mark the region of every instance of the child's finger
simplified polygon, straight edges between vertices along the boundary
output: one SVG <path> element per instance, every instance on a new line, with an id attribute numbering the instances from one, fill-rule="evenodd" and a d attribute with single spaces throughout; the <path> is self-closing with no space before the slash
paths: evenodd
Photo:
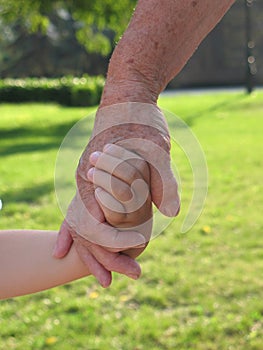
<path id="1" fill-rule="evenodd" d="M 109 193 L 118 200 L 124 202 L 131 200 L 133 196 L 133 193 L 129 185 L 126 183 L 106 172 L 95 168 L 91 168 L 88 172 L 88 179 L 95 185 L 102 188 Z"/>
<path id="2" fill-rule="evenodd" d="M 139 155 L 119 145 L 115 144 L 106 144 L 103 149 L 103 152 L 110 154 L 118 158 L 124 159 L 136 157 L 142 159 Z"/>
<path id="3" fill-rule="evenodd" d="M 109 193 L 103 189 L 99 187 L 95 189 L 95 195 L 96 199 L 104 213 L 105 218 L 111 225 L 116 226 L 112 223 L 124 222 L 126 220 L 131 220 L 132 218 L 137 221 L 139 220 L 138 215 L 138 211 L 144 207 L 148 203 L 149 199 L 149 192 L 148 185 L 141 179 L 134 181 L 133 190 L 134 195 L 131 200 L 127 201 L 123 204 L 116 199 Z M 137 212 L 137 217 L 134 217 L 133 213 L 135 216 Z"/>
<path id="4" fill-rule="evenodd" d="M 144 179 L 148 182 L 149 178 L 149 170 L 147 162 L 140 156 L 136 153 L 116 144 L 108 144 L 104 146 L 103 152 L 117 158 L 122 159 L 133 166 L 134 167 L 138 170 L 139 170 Z"/>
<path id="5" fill-rule="evenodd" d="M 127 216 L 124 206 L 110 194 L 101 188 L 99 186 L 95 191 L 95 197 L 100 206 L 103 211 L 106 221 L 110 224 L 116 227 L 116 226 L 120 227 L 119 224 L 122 224 L 125 220 Z"/>
<path id="6" fill-rule="evenodd" d="M 105 153 L 99 152 L 95 152 L 91 154 L 90 159 L 91 164 L 95 166 L 95 167 L 111 174 L 125 182 L 131 185 L 135 179 L 143 178 L 147 183 L 149 180 L 149 169 L 147 163 L 141 158 L 131 152 L 127 151 L 126 155 L 126 159 L 118 158 L 113 155 Z"/>

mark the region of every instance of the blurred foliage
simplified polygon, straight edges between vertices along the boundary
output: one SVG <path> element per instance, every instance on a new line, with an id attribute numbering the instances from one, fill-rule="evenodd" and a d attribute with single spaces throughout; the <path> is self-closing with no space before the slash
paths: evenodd
<path id="1" fill-rule="evenodd" d="M 105 79 L 99 76 L 95 77 L 92 77 L 85 75 L 80 78 L 70 76 L 57 79 L 51 79 L 43 78 L 39 79 L 35 78 L 19 79 L 8 79 L 0 80 L 0 102 L 10 102 L 14 103 L 21 102 L 56 102 L 68 106 L 92 106 L 99 103 Z"/>
<path id="2" fill-rule="evenodd" d="M 19 1 L 13 0 L 0 0 L 0 21 L 2 26 L 17 24 L 24 27 L 28 32 L 47 31 L 50 24 L 50 13 L 58 13 L 65 18 L 69 18 L 77 23 L 76 28 L 76 36 L 81 43 L 85 46 L 88 51 L 96 51 L 105 55 L 109 53 L 111 49 L 111 42 L 107 32 L 112 32 L 114 36 L 114 40 L 117 40 L 123 32 L 128 23 L 136 4 L 136 0 L 124 0 L 120 1 L 108 0 L 97 0 L 89 1 L 79 0 L 75 1 L 71 0 L 57 1 L 48 0 L 44 1 L 36 0 L 23 0 Z M 6 31 L 1 30 L 0 36 L 6 36 Z"/>
<path id="3" fill-rule="evenodd" d="M 47 31 L 29 32 L 25 26 L 17 22 L 9 25 L 0 25 L 0 33 L 2 33 L 2 44 L 0 41 L 0 77 L 5 78 L 46 77 L 81 76 L 84 74 L 95 75 L 105 75 L 108 62 L 108 57 L 103 57 L 101 54 L 93 52 L 87 52 L 86 48 L 80 44 L 76 37 L 76 27 L 77 23 L 71 18 L 63 16 L 63 11 L 49 14 L 49 25 Z M 110 40 L 113 46 L 113 33 L 111 33 Z"/>

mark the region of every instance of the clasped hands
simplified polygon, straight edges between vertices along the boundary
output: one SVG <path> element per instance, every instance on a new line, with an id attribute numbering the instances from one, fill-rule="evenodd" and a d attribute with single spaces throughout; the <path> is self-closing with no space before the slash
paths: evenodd
<path id="1" fill-rule="evenodd" d="M 141 275 L 141 269 L 135 259 L 146 247 L 150 239 L 152 227 L 152 201 L 165 216 L 176 216 L 179 211 L 179 198 L 177 188 L 177 184 L 170 167 L 170 141 L 168 129 L 163 115 L 156 105 L 142 103 L 128 102 L 101 108 L 97 112 L 92 136 L 80 159 L 76 174 L 77 189 L 76 194 L 69 206 L 66 217 L 61 226 L 54 252 L 55 257 L 62 258 L 68 253 L 74 240 L 79 255 L 81 259 L 103 287 L 107 287 L 111 284 L 113 271 L 126 275 L 131 278 L 136 279 Z"/>

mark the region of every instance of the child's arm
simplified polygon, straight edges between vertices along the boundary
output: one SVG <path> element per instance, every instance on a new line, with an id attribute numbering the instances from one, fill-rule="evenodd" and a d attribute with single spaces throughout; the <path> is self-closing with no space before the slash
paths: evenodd
<path id="1" fill-rule="evenodd" d="M 72 248 L 67 256 L 63 259 L 59 260 L 52 257 L 52 250 L 57 237 L 57 232 L 53 231 L 29 230 L 5 230 L 0 232 L 0 299 L 3 299 L 26 294 L 33 293 L 57 286 L 88 275 L 90 274 L 86 267 L 80 260 L 73 244 Z"/>
<path id="2" fill-rule="evenodd" d="M 56 259 L 52 257 L 52 252 L 57 236 L 57 232 L 53 231 L 29 230 L 5 230 L 0 232 L 0 299 L 33 293 L 57 286 L 91 274 L 80 260 L 73 244 L 69 254 L 62 259 Z M 98 186 L 96 197 L 104 213 L 106 221 L 115 227 L 135 229 L 145 235 L 148 241 L 150 239 L 152 208 L 150 193 L 148 189 L 149 175 L 148 165 L 143 159 L 119 146 L 113 145 L 109 148 L 106 148 L 103 153 L 97 153 L 97 157 L 93 157 L 92 164 L 94 163 L 93 175 L 89 177 L 93 183 Z M 134 257 L 140 254 L 146 247 L 129 249 L 126 253 Z"/>

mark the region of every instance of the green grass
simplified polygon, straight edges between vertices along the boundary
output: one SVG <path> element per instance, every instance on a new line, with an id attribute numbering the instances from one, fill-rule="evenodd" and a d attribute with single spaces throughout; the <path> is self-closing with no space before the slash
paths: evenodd
<path id="1" fill-rule="evenodd" d="M 194 350 L 262 350 L 263 326 L 263 251 L 262 178 L 263 92 L 256 92 L 249 96 L 242 93 L 219 93 L 196 95 L 163 96 L 160 100 L 160 106 L 178 115 L 188 123 L 198 138 L 205 152 L 209 171 L 209 191 L 202 215 L 192 229 L 184 235 L 179 232 L 191 195 L 192 178 L 189 163 L 180 149 L 173 150 L 173 159 L 179 169 L 182 183 L 182 213 L 159 237 L 154 240 L 140 258 L 143 274 L 139 281 L 131 281 L 121 275 L 114 275 L 113 286 L 106 290 L 101 289 L 92 277 L 37 294 L 0 302 L 0 349 L 32 350 L 45 349 L 77 350 L 110 349 L 133 350 L 163 349 Z M 41 228 L 58 229 L 62 217 L 57 207 L 53 185 L 55 158 L 60 144 L 68 129 L 80 118 L 89 113 L 89 109 L 77 108 L 73 109 L 50 105 L 25 104 L 21 105 L 0 105 L 0 195 L 5 205 L 0 217 L 0 228 Z M 175 127 L 171 117 L 169 123 L 172 135 Z"/>

